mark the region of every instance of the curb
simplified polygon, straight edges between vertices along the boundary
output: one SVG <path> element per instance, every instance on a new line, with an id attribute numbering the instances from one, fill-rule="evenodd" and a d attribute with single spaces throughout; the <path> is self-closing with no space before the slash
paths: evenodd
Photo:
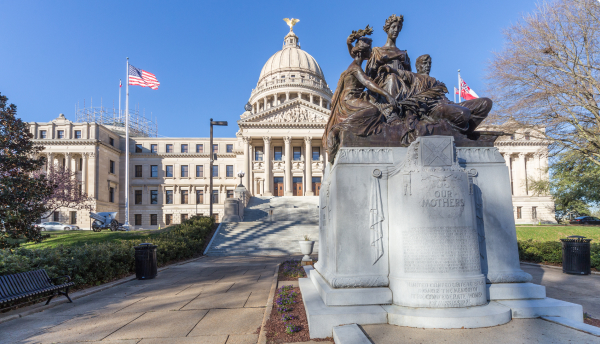
<path id="1" fill-rule="evenodd" d="M 275 271 L 271 288 L 266 306 L 264 315 L 259 334 L 258 343 L 261 344 L 266 344 L 267 341 L 265 327 L 270 317 L 271 312 L 273 307 L 273 300 L 278 281 L 277 282 L 278 276 L 279 268 L 281 264 L 277 264 Z"/>
<path id="2" fill-rule="evenodd" d="M 556 266 L 548 265 L 535 263 L 523 262 L 521 260 L 520 264 L 534 266 L 544 267 L 549 268 L 562 270 L 562 267 L 558 266 Z M 600 272 L 592 271 L 591 270 L 591 274 L 598 275 L 600 275 Z M 575 276 L 577 276 L 576 274 Z"/>
<path id="3" fill-rule="evenodd" d="M 65 297 L 60 297 L 62 298 L 53 300 L 49 305 L 45 305 L 42 301 L 39 303 L 25 307 L 17 313 L 4 316 L 0 316 L 0 324 L 8 321 L 44 311 L 52 308 L 58 305 L 69 302 Z M 70 295 L 71 299 L 75 300 L 100 292 L 121 284 L 135 280 L 135 273 L 126 277 L 108 283 L 78 291 Z M 186 264 L 190 262 L 204 258 L 204 256 L 198 257 L 182 262 L 171 264 L 167 266 L 159 268 L 158 271 L 163 271 L 175 266 Z"/>
<path id="4" fill-rule="evenodd" d="M 220 230 L 222 226 L 223 222 L 220 222 L 218 226 L 213 235 L 212 236 L 211 240 L 210 240 L 203 253 L 203 256 L 206 256 L 206 254 L 210 248 L 215 238 Z"/>

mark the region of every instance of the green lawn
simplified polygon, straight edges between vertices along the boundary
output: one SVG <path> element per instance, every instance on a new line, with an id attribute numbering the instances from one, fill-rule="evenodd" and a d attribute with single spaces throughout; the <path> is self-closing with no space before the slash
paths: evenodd
<path id="1" fill-rule="evenodd" d="M 73 246 L 83 245 L 85 243 L 95 243 L 120 240 L 140 240 L 140 244 L 142 242 L 151 241 L 152 236 L 169 229 L 163 229 L 161 230 L 145 230 L 126 232 L 113 232 L 105 230 L 99 232 L 95 232 L 87 230 L 69 231 L 49 231 L 45 233 L 50 235 L 50 238 L 46 239 L 42 242 L 38 244 L 32 243 L 26 243 L 21 245 L 21 247 L 32 248 L 39 248 L 54 247 L 58 245 Z"/>
<path id="2" fill-rule="evenodd" d="M 546 225 L 539 226 L 527 225 L 520 225 L 516 227 L 517 236 L 518 240 L 527 240 L 532 239 L 535 241 L 559 241 L 559 239 L 572 235 L 579 235 L 593 239 L 592 243 L 600 243 L 600 226 L 560 226 L 556 225 L 552 226 Z"/>

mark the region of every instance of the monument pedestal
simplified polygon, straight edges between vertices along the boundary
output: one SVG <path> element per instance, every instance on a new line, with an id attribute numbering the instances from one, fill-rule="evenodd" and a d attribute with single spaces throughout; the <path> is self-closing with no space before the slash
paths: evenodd
<path id="1" fill-rule="evenodd" d="M 512 318 L 556 316 L 582 322 L 582 306 L 547 298 L 544 287 L 528 283 L 532 277 L 520 269 L 508 171 L 505 162 L 496 147 L 456 147 L 450 136 L 430 136 L 419 138 L 408 147 L 341 147 L 333 165 L 327 165 L 320 191 L 320 223 L 319 258 L 314 267 L 305 267 L 309 278 L 299 280 L 306 310 L 311 338 L 331 337 L 333 327 L 353 323 L 361 325 L 383 323 L 426 328 L 473 328 L 495 326 L 509 322 Z"/>

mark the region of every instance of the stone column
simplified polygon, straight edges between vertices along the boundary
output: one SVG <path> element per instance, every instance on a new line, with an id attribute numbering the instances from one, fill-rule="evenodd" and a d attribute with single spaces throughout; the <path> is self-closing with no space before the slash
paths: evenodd
<path id="1" fill-rule="evenodd" d="M 264 97 L 263 100 L 263 111 L 267 109 L 267 97 Z"/>
<path id="2" fill-rule="evenodd" d="M 313 95 L 312 92 L 309 96 L 310 100 L 311 105 L 313 102 Z"/>
<path id="3" fill-rule="evenodd" d="M 312 187 L 312 137 L 308 136 L 304 138 L 305 144 L 305 196 L 314 196 L 314 193 Z"/>
<path id="4" fill-rule="evenodd" d="M 291 137 L 287 136 L 283 137 L 285 145 L 285 167 L 284 171 L 285 179 L 285 183 L 284 196 L 293 196 L 292 188 L 291 157 L 292 153 L 291 152 Z"/>
<path id="5" fill-rule="evenodd" d="M 72 154 L 70 153 L 65 153 L 65 160 L 63 168 L 67 170 L 72 171 Z"/>
<path id="6" fill-rule="evenodd" d="M 49 171 L 51 166 L 54 166 L 54 153 L 49 153 L 48 155 L 47 172 Z"/>
<path id="7" fill-rule="evenodd" d="M 527 195 L 527 183 L 526 158 L 526 153 L 521 152 L 520 154 L 519 152 L 519 179 L 518 183 L 519 195 L 523 196 Z"/>
<path id="8" fill-rule="evenodd" d="M 244 185 L 249 189 L 250 187 L 250 163 L 250 146 L 251 138 L 249 137 L 243 137 L 244 153 L 244 166 L 243 170 L 245 174 L 243 180 Z M 236 175 L 235 172 L 234 170 L 234 175 Z"/>
<path id="9" fill-rule="evenodd" d="M 88 153 L 82 153 L 82 191 L 83 193 L 87 193 L 87 175 Z"/>
<path id="10" fill-rule="evenodd" d="M 96 157 L 95 153 L 89 153 L 89 168 L 90 172 L 89 175 L 91 183 L 91 185 L 95 185 L 97 184 L 96 175 Z M 97 199 L 97 196 L 95 191 L 96 187 L 90 187 L 88 191 L 88 195 Z"/>
<path id="11" fill-rule="evenodd" d="M 272 161 L 270 150 L 271 137 L 266 136 L 263 137 L 264 143 L 264 150 L 263 155 L 264 163 L 265 183 L 263 187 L 263 196 L 272 196 L 271 186 L 272 180 L 272 175 L 271 171 Z"/>
<path id="12" fill-rule="evenodd" d="M 289 99 L 290 93 L 288 92 L 284 93 L 286 94 L 286 99 L 285 100 L 286 102 L 290 100 Z"/>
<path id="13" fill-rule="evenodd" d="M 323 107 L 323 98 L 321 97 L 319 97 L 319 106 L 322 107 Z"/>

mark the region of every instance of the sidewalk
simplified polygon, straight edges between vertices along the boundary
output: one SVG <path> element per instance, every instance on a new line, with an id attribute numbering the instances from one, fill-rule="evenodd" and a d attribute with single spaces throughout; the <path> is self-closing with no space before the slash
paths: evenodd
<path id="1" fill-rule="evenodd" d="M 134 280 L 76 300 L 72 303 L 65 303 L 44 311 L 0 324 L 0 343 L 117 343 L 122 344 L 145 343 L 208 343 L 231 344 L 256 343 L 277 264 L 288 257 L 208 257 L 185 264 L 174 266 L 159 273 L 157 279 L 142 281 Z"/>

